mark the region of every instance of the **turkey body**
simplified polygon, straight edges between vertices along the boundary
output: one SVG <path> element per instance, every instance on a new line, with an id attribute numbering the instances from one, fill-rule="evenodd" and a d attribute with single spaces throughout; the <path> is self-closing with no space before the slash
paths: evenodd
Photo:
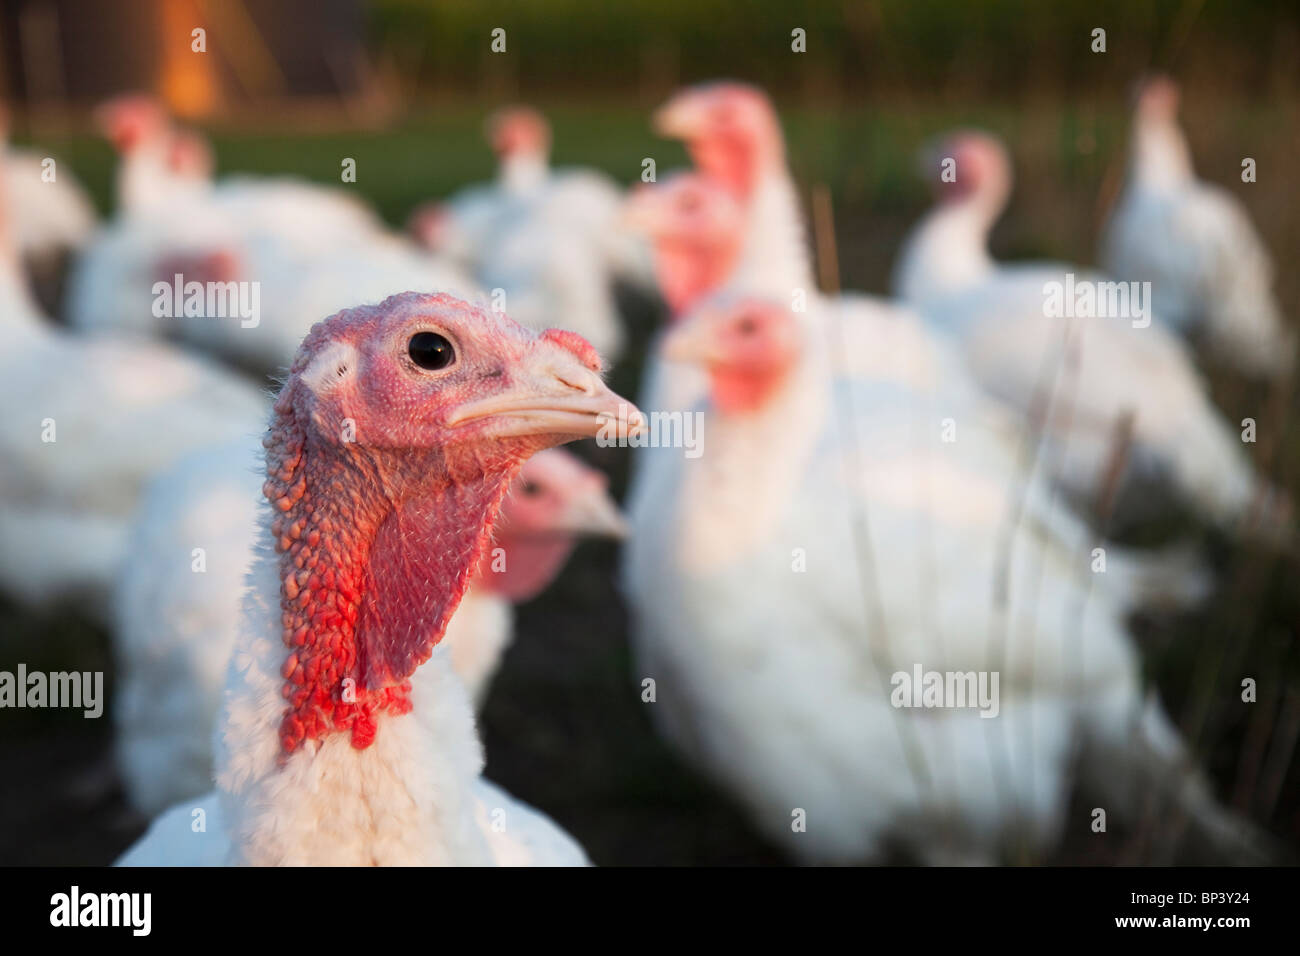
<path id="1" fill-rule="evenodd" d="M 286 367 L 307 330 L 321 317 L 358 302 L 380 301 L 395 290 L 447 289 L 475 299 L 477 287 L 458 270 L 388 231 L 366 206 L 343 192 L 303 183 L 237 178 L 215 184 L 189 182 L 176 198 L 121 213 L 98 233 L 80 258 L 70 280 L 68 318 L 75 328 L 177 338 L 250 371 L 271 375 Z M 199 282 L 202 295 L 196 308 L 187 307 L 191 282 Z"/>
<path id="2" fill-rule="evenodd" d="M 79 596 L 96 618 L 105 619 L 112 581 L 128 555 L 128 526 L 148 479 L 185 454 L 202 446 L 258 433 L 267 403 L 259 390 L 205 362 L 180 353 L 166 345 L 104 337 L 79 338 L 41 325 L 39 317 L 29 313 L 25 321 L 12 320 L 0 350 L 0 379 L 9 413 L 0 424 L 0 554 L 4 555 L 0 575 L 8 591 L 22 601 L 38 607 L 61 597 Z"/>
<path id="3" fill-rule="evenodd" d="M 1182 335 L 1199 337 L 1216 356 L 1248 374 L 1272 378 L 1291 371 L 1295 357 L 1295 335 L 1286 322 L 1273 291 L 1275 265 L 1241 201 L 1224 188 L 1196 178 L 1187 141 L 1177 121 L 1178 89 L 1169 78 L 1155 77 L 1147 81 L 1140 92 L 1134 118 L 1130 162 L 1126 184 L 1102 234 L 1099 258 L 1106 271 L 1120 278 L 1149 283 L 1158 316 Z"/>
<path id="4" fill-rule="evenodd" d="M 1076 782 L 1115 801 L 1113 812 L 1136 822 L 1140 794 L 1157 776 L 1217 829 L 1226 824 L 1199 781 L 1181 770 L 1182 746 L 1158 705 L 1144 699 L 1138 660 L 1124 626 L 1122 590 L 1090 572 L 1091 536 L 1045 487 L 1020 470 L 1014 443 L 1003 432 L 961 419 L 950 443 L 925 403 L 897 384 L 835 379 L 825 355 L 807 356 L 762 409 L 726 414 L 706 403 L 709 453 L 675 471 L 675 486 L 662 495 L 664 535 L 638 568 L 644 587 L 633 598 L 638 679 L 654 678 L 658 697 L 651 713 L 668 740 L 739 798 L 766 836 L 802 862 L 842 864 L 886 859 L 896 851 L 929 863 L 994 863 L 1020 852 L 1045 853 L 1059 838 L 1069 795 Z M 931 671 L 999 682 L 990 705 L 907 706 L 897 694 L 914 673 Z"/>
<path id="5" fill-rule="evenodd" d="M 1141 289 L 1114 302 L 1128 302 L 1127 314 L 1108 315 L 1113 278 L 1058 263 L 997 263 L 987 251 L 988 229 L 1004 207 L 1010 187 L 1010 166 L 1002 146 L 981 134 L 969 134 L 949 148 L 986 178 L 975 177 L 969 193 L 938 205 L 907 238 L 895 269 L 894 290 L 957 349 L 971 378 L 988 394 L 1019 414 L 1026 426 L 1044 434 L 1040 462 L 1082 508 L 1098 503 L 1122 428 L 1131 427 L 1131 439 L 1118 506 L 1121 518 L 1139 517 L 1151 507 L 1150 487 L 1172 487 L 1180 499 L 1211 521 L 1230 529 L 1240 529 L 1259 501 L 1285 526 L 1288 507 L 1283 497 L 1257 476 L 1237 433 L 1212 404 L 1186 344 L 1155 315 Z M 1094 289 L 1094 314 L 1074 316 L 1063 298 L 1070 288 Z M 1053 310 L 1054 296 L 1063 308 Z"/>

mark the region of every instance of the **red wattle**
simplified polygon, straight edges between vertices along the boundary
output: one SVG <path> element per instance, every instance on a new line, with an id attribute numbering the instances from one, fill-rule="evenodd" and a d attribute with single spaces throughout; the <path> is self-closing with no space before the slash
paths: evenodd
<path id="1" fill-rule="evenodd" d="M 346 444 L 320 448 L 318 435 L 307 436 L 298 420 L 292 384 L 277 400 L 275 421 L 266 440 L 268 477 L 263 489 L 276 514 L 272 529 L 280 559 L 282 631 L 286 654 L 282 672 L 287 708 L 279 728 L 283 760 L 305 743 L 338 732 L 350 732 L 352 746 L 363 749 L 375 741 L 379 713 L 404 714 L 411 710 L 409 677 L 440 641 L 490 535 L 499 505 L 518 468 L 447 478 L 440 450 L 387 452 Z M 386 474 L 385 494 L 368 478 L 376 467 Z M 395 502 L 388 497 L 394 488 L 404 491 Z M 364 456 L 364 462 L 351 462 L 352 455 Z"/>

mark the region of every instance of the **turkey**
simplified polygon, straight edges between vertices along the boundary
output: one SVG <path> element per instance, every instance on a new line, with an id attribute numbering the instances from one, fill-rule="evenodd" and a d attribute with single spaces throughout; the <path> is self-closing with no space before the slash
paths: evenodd
<path id="1" fill-rule="evenodd" d="M 173 208 L 210 191 L 215 162 L 211 150 L 205 140 L 193 133 L 175 128 L 161 104 L 150 96 L 131 94 L 109 100 L 97 109 L 95 118 L 100 131 L 120 156 L 115 178 L 115 194 L 118 215 L 167 214 Z"/>
<path id="2" fill-rule="evenodd" d="M 12 225 L 13 239 L 41 306 L 48 314 L 60 314 L 65 272 L 71 259 L 89 239 L 96 226 L 96 213 L 91 200 L 66 163 L 34 150 L 9 149 L 3 158 L 3 187 Z"/>
<path id="3" fill-rule="evenodd" d="M 155 213 L 178 219 L 176 206 L 186 207 L 190 200 L 201 200 L 229 209 L 234 218 L 248 222 L 248 229 L 288 230 L 293 237 L 304 242 L 325 242 L 355 233 L 370 234 L 384 231 L 381 220 L 362 202 L 340 188 L 329 188 L 297 179 L 236 176 L 214 182 L 215 162 L 212 147 L 200 133 L 176 126 L 157 99 L 135 93 L 108 101 L 96 112 L 100 129 L 120 156 L 115 185 L 118 213 L 128 215 Z"/>
<path id="4" fill-rule="evenodd" d="M 216 734 L 216 793 L 165 812 L 119 863 L 397 865 L 586 862 L 581 849 L 539 813 L 526 810 L 480 781 L 482 758 L 469 699 L 440 643 L 473 572 L 489 548 L 494 519 L 511 483 L 530 454 L 574 438 L 609 433 L 626 438 L 641 427 L 640 415 L 610 419 L 628 404 L 603 385 L 598 356 L 588 343 L 568 331 L 532 333 L 501 315 L 444 295 L 404 293 L 375 306 L 346 310 L 318 324 L 305 339 L 276 402 L 265 444 L 267 465 L 258 544 Z M 207 830 L 195 833 L 190 822 L 203 810 Z"/>
<path id="5" fill-rule="evenodd" d="M 707 372 L 707 454 L 674 474 L 678 483 L 661 518 L 668 530 L 668 545 L 655 555 L 653 598 L 635 603 L 637 679 L 654 678 L 658 697 L 650 712 L 669 740 L 741 801 L 760 830 L 800 862 L 850 864 L 905 856 L 929 863 L 988 863 L 1051 850 L 1065 827 L 1086 828 L 1090 818 L 1065 819 L 1070 789 L 1076 780 L 1098 795 L 1114 824 L 1139 824 L 1144 798 L 1157 795 L 1191 818 L 1196 835 L 1227 851 L 1255 852 L 1252 840 L 1210 797 L 1158 703 L 1147 699 L 1122 613 L 1130 598 L 1122 573 L 1091 574 L 1091 535 L 1018 467 L 1016 444 L 963 419 L 956 442 L 942 442 L 939 428 L 915 428 L 904 385 L 835 377 L 812 320 L 779 303 L 723 293 L 672 330 L 663 350 L 675 360 L 699 362 Z M 985 700 L 955 698 L 915 711 L 899 689 L 921 670 L 1000 682 Z"/>
<path id="6" fill-rule="evenodd" d="M 747 289 L 767 289 L 774 298 L 790 302 L 796 291 L 815 296 L 816 286 L 797 189 L 785 161 L 785 144 L 777 114 L 769 98 L 755 87 L 726 80 L 687 88 L 674 95 L 654 116 L 655 129 L 663 136 L 683 140 L 699 173 L 729 191 L 745 210 L 749 221 L 733 278 Z"/>
<path id="7" fill-rule="evenodd" d="M 894 271 L 895 292 L 918 309 L 935 329 L 952 337 L 974 377 L 989 394 L 1020 411 L 1031 425 L 1046 424 L 1039 461 L 1071 496 L 1080 502 L 1095 502 L 1106 479 L 1118 427 L 1131 416 L 1132 437 L 1118 513 L 1120 521 L 1145 517 L 1160 496 L 1149 493 L 1152 486 L 1169 485 L 1198 513 L 1229 530 L 1256 527 L 1289 536 L 1290 509 L 1283 495 L 1257 476 L 1236 432 L 1215 409 L 1183 343 L 1153 316 L 1138 289 L 1120 298 L 1127 287 L 1069 265 L 1050 263 L 998 264 L 988 252 L 988 233 L 1007 203 L 1011 188 L 1011 166 L 1004 146 L 988 134 L 966 131 L 950 138 L 938 152 L 955 163 L 955 182 L 940 182 L 940 201 L 907 238 Z M 1130 315 L 1058 317 L 1051 302 L 1068 297 L 1071 289 L 1094 292 L 1092 312 L 1128 301 Z M 1256 508 L 1269 517 L 1263 521 L 1251 520 Z"/>
<path id="8" fill-rule="evenodd" d="M 551 175 L 549 168 L 550 128 L 545 119 L 536 111 L 522 107 L 514 107 L 495 113 L 488 119 L 486 132 L 489 145 L 498 158 L 497 179 L 493 182 L 467 187 L 447 200 L 428 203 L 416 209 L 407 225 L 414 236 L 433 251 L 449 256 L 468 269 L 477 269 L 492 253 L 493 238 L 527 212 L 531 204 L 546 192 Z"/>
<path id="9" fill-rule="evenodd" d="M 488 138 L 499 159 L 498 179 L 494 185 L 472 187 L 444 202 L 419 208 L 409 227 L 429 247 L 470 269 L 482 288 L 505 291 L 505 310 L 524 325 L 539 329 L 559 322 L 584 336 L 610 361 L 618 359 L 625 340 L 613 292 L 619 280 L 638 285 L 649 284 L 649 262 L 643 246 L 623 228 L 621 217 L 622 193 L 608 177 L 590 170 L 552 171 L 549 166 L 550 127 L 537 111 L 516 106 L 493 115 L 488 122 Z"/>
<path id="10" fill-rule="evenodd" d="M 1140 89 L 1134 117 L 1128 181 L 1104 231 L 1100 257 L 1105 270 L 1120 278 L 1150 282 L 1157 314 L 1180 333 L 1201 335 L 1210 351 L 1248 374 L 1280 377 L 1294 366 L 1295 334 L 1288 326 L 1273 292 L 1274 270 L 1270 255 L 1241 202 L 1223 188 L 1196 179 L 1188 145 L 1177 121 L 1179 90 L 1171 79 L 1159 75 L 1145 82 Z"/>
<path id="11" fill-rule="evenodd" d="M 733 272 L 744 238 L 747 221 L 742 207 L 727 189 L 696 172 L 677 172 L 657 183 L 638 187 L 627 202 L 625 217 L 630 225 L 644 233 L 652 244 L 655 272 L 670 324 L 683 316 L 692 305 L 723 284 Z M 649 446 L 636 449 L 631 459 L 626 499 L 630 536 L 624 548 L 620 573 L 621 590 L 632 601 L 654 601 L 655 580 L 648 571 L 667 534 L 661 517 L 675 483 L 673 472 L 687 466 L 682 448 Z M 707 379 L 696 365 L 665 360 L 661 344 L 666 331 L 661 330 L 651 342 L 646 356 L 637 405 L 650 412 L 682 413 L 691 411 L 707 389 Z"/>
<path id="12" fill-rule="evenodd" d="M 115 588 L 114 625 L 117 684 L 114 713 L 118 764 L 129 802 L 141 815 L 154 816 L 176 802 L 203 794 L 212 788 L 212 738 L 231 649 L 238 630 L 246 572 L 253 562 L 257 508 L 262 481 L 256 470 L 257 448 L 247 440 L 197 451 L 156 479 L 143 500 L 132 529 L 129 554 Z M 579 534 L 621 536 L 624 523 L 605 490 L 605 478 L 559 448 L 542 450 L 526 462 L 505 501 L 495 529 L 493 550 L 484 557 L 446 633 L 452 666 L 479 705 L 512 637 L 512 604 L 530 599 L 546 587 L 559 571 Z"/>
<path id="13" fill-rule="evenodd" d="M 670 174 L 657 183 L 637 186 L 626 203 L 624 215 L 630 227 L 642 232 L 651 243 L 656 281 L 672 323 L 709 292 L 721 287 L 734 272 L 743 242 L 747 222 L 743 208 L 725 188 L 697 172 L 683 171 Z M 639 406 L 648 409 L 686 410 L 704 391 L 705 379 L 696 367 L 662 362 L 659 347 L 660 335 L 652 342 L 647 355 Z"/>
<path id="14" fill-rule="evenodd" d="M 66 164 L 32 150 L 11 149 L 6 155 L 4 165 L 6 195 L 13 222 L 14 240 L 23 258 L 41 260 L 73 253 L 82 246 L 94 230 L 96 223 L 95 209 L 87 193 Z"/>
<path id="15" fill-rule="evenodd" d="M 513 638 L 513 605 L 531 600 L 543 591 L 561 570 L 580 536 L 622 538 L 627 532 L 626 522 L 608 493 L 606 476 L 560 448 L 539 452 L 525 464 L 503 505 L 495 528 L 493 546 L 480 563 L 469 590 L 450 626 L 446 637 L 454 670 L 467 686 L 476 707 L 481 707 L 498 667 Z"/>
<path id="16" fill-rule="evenodd" d="M 957 356 L 942 339 L 935 339 L 909 311 L 863 297 L 827 297 L 811 292 L 803 297 L 804 313 L 822 343 L 832 350 L 835 369 L 884 388 L 893 386 L 906 396 L 906 410 L 918 428 L 936 427 L 944 419 L 978 420 L 984 425 L 1014 432 L 1014 421 L 978 393 Z M 787 300 L 789 289 L 772 289 L 759 271 L 735 268 L 753 226 L 732 191 L 703 173 L 678 173 L 657 184 L 638 188 L 629 204 L 628 219 L 651 237 L 662 294 L 676 316 L 722 285 L 754 294 L 763 291 Z M 654 575 L 644 569 L 655 566 L 667 534 L 661 515 L 670 504 L 677 471 L 694 467 L 677 447 L 645 447 L 635 452 L 627 499 L 630 533 L 621 573 L 622 588 L 634 603 L 652 603 L 658 586 Z M 639 403 L 644 410 L 691 411 L 707 390 L 707 378 L 698 366 L 664 360 L 657 339 L 647 361 Z M 739 102 L 764 107 L 755 117 L 766 115 L 766 100 L 739 96 Z M 788 250 L 771 254 L 800 255 L 798 242 Z M 791 227 L 798 231 L 797 209 Z"/>
<path id="17" fill-rule="evenodd" d="M 8 232 L 7 214 L 0 208 L 0 399 L 7 411 L 0 419 L 0 586 L 14 598 L 37 609 L 59 599 L 78 599 L 93 617 L 105 619 L 112 580 L 126 557 L 126 530 L 148 478 L 194 449 L 258 432 L 267 405 L 260 391 L 203 361 L 185 356 L 162 344 L 107 338 L 78 338 L 50 326 L 29 297 Z"/>
<path id="18" fill-rule="evenodd" d="M 199 159 L 207 145 L 175 130 L 156 104 L 147 101 L 116 105 L 107 129 L 122 151 L 119 180 L 119 214 L 101 230 L 82 255 L 70 280 L 69 322 L 82 330 L 109 329 L 147 335 L 176 336 L 251 372 L 275 374 L 289 363 L 299 342 L 318 317 L 358 302 L 379 301 L 394 289 L 444 289 L 474 299 L 479 292 L 467 275 L 388 231 L 363 204 L 345 192 L 291 180 L 265 180 L 246 177 L 212 182 L 210 164 Z M 188 138 L 191 147 L 177 149 Z"/>
<path id="19" fill-rule="evenodd" d="M 998 414 L 963 372 L 961 359 L 946 341 L 929 333 L 913 311 L 894 301 L 857 292 L 825 297 L 818 292 L 795 183 L 785 163 L 785 145 L 776 111 L 763 91 L 744 84 L 724 81 L 693 86 L 678 93 L 655 113 L 655 125 L 661 134 L 683 140 L 705 183 L 728 191 L 744 210 L 745 224 L 739 252 L 727 278 L 733 288 L 787 302 L 817 319 L 820 333 L 834 343 L 834 367 L 848 375 L 872 380 L 888 378 L 921 382 L 953 403 L 984 405 L 981 414 Z M 675 254 L 670 269 L 680 269 L 684 256 Z M 730 227 L 735 221 L 726 215 L 719 221 Z M 662 241 L 656 246 L 661 258 L 666 250 Z M 672 195 L 664 193 L 664 203 L 672 203 Z M 714 199 L 709 208 L 720 208 Z"/>

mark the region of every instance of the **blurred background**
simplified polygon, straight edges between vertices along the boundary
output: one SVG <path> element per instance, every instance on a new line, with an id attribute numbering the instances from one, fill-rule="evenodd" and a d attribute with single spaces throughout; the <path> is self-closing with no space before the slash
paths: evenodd
<path id="1" fill-rule="evenodd" d="M 483 136 L 484 117 L 499 105 L 527 101 L 552 120 L 554 164 L 596 167 L 626 185 L 636 181 L 647 156 L 663 171 L 687 163 L 681 145 L 654 137 L 648 113 L 681 84 L 719 77 L 744 79 L 767 89 L 780 107 L 794 173 L 805 198 L 816 183 L 832 190 L 842 285 L 883 293 L 901 239 L 929 202 L 915 159 L 924 140 L 954 126 L 985 126 L 1009 141 L 1018 175 L 1012 205 L 993 235 L 993 254 L 1092 263 L 1100 226 L 1124 173 L 1132 82 L 1147 69 L 1164 68 L 1183 82 L 1183 120 L 1201 178 L 1223 185 L 1245 204 L 1279 266 L 1277 292 L 1288 316 L 1300 316 L 1300 193 L 1294 176 L 1300 151 L 1300 5 L 1263 0 L 1111 0 L 1045 3 L 855 0 L 847 2 L 628 0 L 606 6 L 562 0 L 271 0 L 6 0 L 0 7 L 0 84 L 14 143 L 48 151 L 86 185 L 101 215 L 111 213 L 114 154 L 89 121 L 93 107 L 118 92 L 149 91 L 212 138 L 219 172 L 286 174 L 338 186 L 341 156 L 357 159 L 355 190 L 397 227 L 418 204 L 492 178 L 496 161 Z M 586 542 L 553 587 L 519 611 L 517 636 L 483 714 L 488 776 L 557 819 L 599 864 L 735 864 L 780 862 L 731 803 L 683 765 L 654 736 L 631 671 L 625 616 L 613 583 L 616 547 Z M 1300 839 L 1300 673 L 1298 561 L 1210 541 L 1223 582 L 1207 607 L 1177 619 L 1137 623 L 1148 677 L 1206 767 L 1221 798 L 1294 847 Z M 0 712 L 0 864 L 108 864 L 145 828 L 104 780 L 112 725 L 65 710 Z M 105 670 L 110 704 L 113 680 L 109 638 L 73 605 L 36 616 L 0 600 L 0 669 Z M 1231 421 L 1257 414 L 1262 401 L 1282 410 L 1252 451 L 1263 469 L 1300 497 L 1300 442 L 1290 384 L 1271 394 L 1212 368 L 1214 396 Z M 635 395 L 640 363 L 663 306 L 642 296 L 626 296 L 630 345 L 611 382 L 622 393 Z M 1138 842 L 1089 842 L 1083 834 L 1068 840 L 1051 863 L 1140 863 Z M 586 443 L 576 450 L 607 471 L 621 496 L 627 456 Z M 1260 700 L 1253 708 L 1233 707 L 1241 674 L 1259 678 Z M 42 287 L 42 299 L 57 313 L 61 293 L 57 274 Z M 206 29 L 207 56 L 190 53 L 194 28 Z M 807 53 L 791 53 L 790 30 L 807 31 Z M 1239 179 L 1244 156 L 1257 160 L 1258 182 Z M 1133 534 L 1154 541 L 1181 529 L 1155 526 Z M 507 52 L 490 51 L 492 29 L 506 29 Z M 1106 53 L 1091 52 L 1091 30 L 1106 29 Z"/>

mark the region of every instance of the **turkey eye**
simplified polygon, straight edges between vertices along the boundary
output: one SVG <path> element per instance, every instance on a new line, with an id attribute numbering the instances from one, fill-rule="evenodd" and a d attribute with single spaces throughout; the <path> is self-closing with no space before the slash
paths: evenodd
<path id="1" fill-rule="evenodd" d="M 738 330 L 741 335 L 746 336 L 752 335 L 757 331 L 758 325 L 755 319 L 751 317 L 745 317 L 738 323 Z"/>
<path id="2" fill-rule="evenodd" d="M 438 333 L 426 331 L 417 333 L 411 337 L 408 346 L 409 355 L 416 365 L 427 370 L 439 370 L 450 366 L 455 360 L 455 352 L 450 342 Z"/>
<path id="3" fill-rule="evenodd" d="M 523 495 L 529 497 L 533 497 L 539 494 L 541 490 L 537 484 L 531 481 L 524 481 L 521 486 L 520 490 Z"/>

